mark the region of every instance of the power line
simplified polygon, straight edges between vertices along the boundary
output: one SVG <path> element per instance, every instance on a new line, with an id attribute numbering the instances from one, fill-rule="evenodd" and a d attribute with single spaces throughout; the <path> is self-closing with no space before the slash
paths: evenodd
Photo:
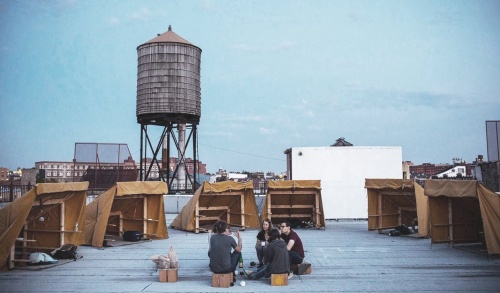
<path id="1" fill-rule="evenodd" d="M 226 151 L 236 153 L 245 155 L 249 156 L 262 158 L 279 161 L 285 161 L 284 159 L 280 159 L 263 156 L 252 154 L 227 149 L 214 146 L 200 143 L 197 143 L 204 146 L 206 146 L 211 147 L 217 149 Z"/>

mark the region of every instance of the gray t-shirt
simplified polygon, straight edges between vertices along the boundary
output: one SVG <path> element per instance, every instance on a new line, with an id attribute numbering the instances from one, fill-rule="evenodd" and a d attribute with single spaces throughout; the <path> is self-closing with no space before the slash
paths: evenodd
<path id="1" fill-rule="evenodd" d="M 213 273 L 228 273 L 232 271 L 231 264 L 231 249 L 236 248 L 237 244 L 234 238 L 230 236 L 223 234 L 213 234 L 210 240 L 210 249 L 209 253 L 210 261 L 209 265 L 210 269 Z"/>

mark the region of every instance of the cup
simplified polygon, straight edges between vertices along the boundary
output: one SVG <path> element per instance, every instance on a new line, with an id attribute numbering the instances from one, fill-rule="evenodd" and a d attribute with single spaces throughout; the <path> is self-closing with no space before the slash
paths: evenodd
<path id="1" fill-rule="evenodd" d="M 265 241 L 261 241 L 261 246 L 265 246 L 266 244 L 266 242 Z"/>
<path id="2" fill-rule="evenodd" d="M 246 282 L 242 280 L 241 282 L 240 280 L 240 286 L 246 286 Z"/>

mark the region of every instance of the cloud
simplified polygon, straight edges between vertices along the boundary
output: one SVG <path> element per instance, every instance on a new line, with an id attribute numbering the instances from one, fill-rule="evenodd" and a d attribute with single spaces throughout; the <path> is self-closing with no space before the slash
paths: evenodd
<path id="1" fill-rule="evenodd" d="M 235 44 L 230 46 L 230 49 L 244 51 L 257 51 L 257 47 L 251 46 L 249 46 L 245 44 Z"/>
<path id="2" fill-rule="evenodd" d="M 115 26 L 120 24 L 120 20 L 118 18 L 114 17 L 110 17 L 108 20 L 108 22 L 111 26 Z"/>
<path id="3" fill-rule="evenodd" d="M 255 52 L 259 51 L 268 52 L 276 52 L 286 50 L 293 48 L 297 46 L 297 42 L 286 41 L 281 43 L 275 44 L 270 44 L 269 46 L 261 47 L 254 46 L 245 44 L 234 44 L 230 46 L 230 49 L 234 50 L 247 51 Z"/>
<path id="4" fill-rule="evenodd" d="M 274 134 L 276 133 L 276 129 L 273 129 L 262 127 L 259 128 L 259 133 L 265 135 L 269 135 Z"/>
<path id="5" fill-rule="evenodd" d="M 130 17 L 132 20 L 141 21 L 146 21 L 150 19 L 153 15 L 153 14 L 149 8 L 144 7 L 142 8 L 141 8 L 137 11 L 133 12 L 130 16 Z"/>

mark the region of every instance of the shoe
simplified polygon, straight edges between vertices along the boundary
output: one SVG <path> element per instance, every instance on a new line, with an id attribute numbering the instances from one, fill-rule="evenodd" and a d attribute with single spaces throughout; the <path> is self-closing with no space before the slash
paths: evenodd
<path id="1" fill-rule="evenodd" d="M 304 261 L 302 263 L 298 265 L 298 270 L 297 274 L 299 275 L 303 275 L 307 270 L 308 269 L 311 267 L 311 264 Z"/>
<path id="2" fill-rule="evenodd" d="M 288 279 L 290 279 L 294 276 L 293 272 L 290 272 L 288 275 Z"/>

